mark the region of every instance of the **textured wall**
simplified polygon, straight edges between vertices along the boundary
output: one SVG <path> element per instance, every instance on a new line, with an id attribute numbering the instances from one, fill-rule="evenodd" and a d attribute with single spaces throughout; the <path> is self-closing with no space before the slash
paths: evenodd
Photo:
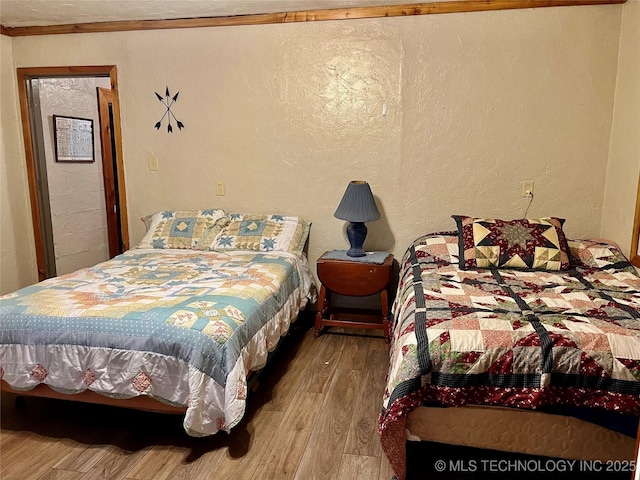
<path id="1" fill-rule="evenodd" d="M 570 237 L 599 235 L 615 85 L 621 5 L 611 6 L 568 7 L 366 20 L 220 28 L 14 38 L 14 56 L 17 66 L 116 64 L 119 76 L 125 169 L 132 245 L 145 234 L 139 216 L 167 208 L 223 207 L 229 211 L 280 212 L 305 216 L 313 222 L 310 244 L 311 261 L 326 250 L 348 246 L 341 222 L 332 216 L 349 179 L 369 181 L 383 217 L 369 225 L 368 249 L 390 249 L 399 257 L 416 235 L 454 227 L 452 213 L 521 217 L 527 204 L 520 194 L 521 180 L 535 180 L 535 198 L 528 215 L 559 215 L 567 218 L 566 229 Z M 186 129 L 169 134 L 152 128 L 164 111 L 152 92 L 162 92 L 167 85 L 181 95 L 172 109 Z M 159 171 L 151 172 L 146 168 L 149 153 L 158 155 Z M 214 182 L 225 181 L 226 196 L 215 197 Z"/>
<path id="2" fill-rule="evenodd" d="M 0 294 L 7 293 L 21 287 L 37 281 L 37 272 L 25 163 L 20 128 L 15 71 L 13 67 L 13 58 L 11 46 L 12 39 L 0 34 L 0 120 L 1 124 L 0 133 Z"/>
<path id="3" fill-rule="evenodd" d="M 108 77 L 91 77 L 87 78 L 50 78 L 40 80 L 40 101 L 44 133 L 44 147 L 46 160 L 56 267 L 57 274 L 61 275 L 85 267 L 92 266 L 109 258 L 108 236 L 102 167 L 102 160 L 96 87 L 110 88 L 110 81 Z M 53 114 L 93 119 L 94 133 L 94 147 L 95 163 L 63 163 L 55 161 Z"/>
<path id="4" fill-rule="evenodd" d="M 623 7 L 618 64 L 618 78 L 616 88 L 609 162 L 607 171 L 602 220 L 602 237 L 614 239 L 620 246 L 625 254 L 630 255 L 634 212 L 638 185 L 638 174 L 640 170 L 640 1 L 633 0 L 626 3 Z"/>

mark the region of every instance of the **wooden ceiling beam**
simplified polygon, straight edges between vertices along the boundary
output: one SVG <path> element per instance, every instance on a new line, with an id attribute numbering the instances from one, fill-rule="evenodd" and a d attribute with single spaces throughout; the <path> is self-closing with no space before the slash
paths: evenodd
<path id="1" fill-rule="evenodd" d="M 412 4 L 300 11 L 260 14 L 161 20 L 115 21 L 42 26 L 8 27 L 0 25 L 0 33 L 12 37 L 25 36 L 82 33 L 98 33 L 126 31 L 168 29 L 271 24 L 333 20 L 359 19 L 484 11 L 584 5 L 619 4 L 624 3 L 628 0 L 455 0 Z"/>

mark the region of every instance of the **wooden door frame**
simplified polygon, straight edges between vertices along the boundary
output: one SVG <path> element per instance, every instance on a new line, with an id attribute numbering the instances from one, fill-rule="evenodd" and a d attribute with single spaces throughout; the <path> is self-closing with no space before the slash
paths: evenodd
<path id="1" fill-rule="evenodd" d="M 101 66 L 38 67 L 22 68 L 17 69 L 18 90 L 21 114 L 21 121 L 23 134 L 31 210 L 35 244 L 38 275 L 40 281 L 46 278 L 43 235 L 41 227 L 41 214 L 38 201 L 38 193 L 35 160 L 32 144 L 31 121 L 29 113 L 27 90 L 27 83 L 29 79 L 34 78 L 88 76 L 109 76 L 112 89 L 114 93 L 114 129 L 117 160 L 117 174 L 120 191 L 118 203 L 122 235 L 123 249 L 128 250 L 129 244 L 128 219 L 126 205 L 126 198 L 121 131 L 119 98 L 116 65 L 111 65 Z"/>
<path id="2" fill-rule="evenodd" d="M 632 233 L 631 248 L 629 259 L 633 265 L 640 268 L 640 255 L 638 255 L 638 251 L 640 236 L 640 180 L 639 178 L 637 190 L 635 207 L 634 214 L 634 221 Z"/>
<path id="3" fill-rule="evenodd" d="M 109 257 L 112 258 L 122 252 L 122 244 L 120 229 L 118 225 L 118 207 L 117 203 L 118 193 L 118 180 L 115 176 L 113 161 L 112 137 L 115 143 L 111 125 L 112 118 L 115 114 L 114 99 L 113 90 L 100 87 L 96 87 L 98 108 L 99 127 L 101 142 L 103 181 L 105 197 L 106 211 L 106 217 L 108 229 L 108 237 Z"/>

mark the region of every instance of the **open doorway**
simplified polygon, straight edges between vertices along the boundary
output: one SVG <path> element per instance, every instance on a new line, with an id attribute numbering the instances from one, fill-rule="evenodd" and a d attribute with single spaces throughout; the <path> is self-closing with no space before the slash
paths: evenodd
<path id="1" fill-rule="evenodd" d="M 39 280 L 89 266 L 112 257 L 128 248 L 128 234 L 116 71 L 115 66 L 92 67 L 54 67 L 18 69 L 19 90 Z M 88 138 L 92 157 L 60 162 L 59 151 L 64 142 L 78 142 L 72 149 L 80 148 Z M 76 127 L 90 130 L 89 135 L 77 136 L 75 131 L 63 129 Z"/>

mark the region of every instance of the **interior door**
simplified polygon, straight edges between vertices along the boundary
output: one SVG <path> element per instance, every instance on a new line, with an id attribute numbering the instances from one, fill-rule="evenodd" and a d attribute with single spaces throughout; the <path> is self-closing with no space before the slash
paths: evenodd
<path id="1" fill-rule="evenodd" d="M 29 190 L 37 268 L 39 280 L 44 280 L 53 274 L 47 268 L 47 262 L 45 257 L 47 237 L 42 220 L 47 215 L 42 206 L 46 200 L 38 185 L 42 180 L 37 171 L 36 150 L 32 140 L 37 134 L 38 126 L 34 124 L 29 105 L 29 80 L 36 78 L 97 76 L 106 76 L 110 78 L 111 90 L 107 89 L 110 94 L 110 101 L 105 94 L 103 108 L 106 113 L 98 116 L 108 135 L 102 143 L 103 148 L 106 144 L 112 153 L 103 157 L 111 160 L 105 164 L 105 171 L 109 171 L 113 180 L 103 180 L 114 186 L 105 189 L 105 196 L 110 195 L 109 217 L 112 227 L 114 213 L 116 220 L 116 229 L 110 227 L 109 237 L 114 235 L 110 232 L 115 230 L 115 247 L 111 247 L 111 240 L 108 240 L 109 255 L 129 249 L 127 209 L 126 204 L 126 189 L 123 160 L 118 87 L 116 66 L 112 65 L 99 66 L 41 67 L 17 68 L 18 88 Z"/>
<path id="2" fill-rule="evenodd" d="M 122 230 L 120 225 L 118 207 L 120 203 L 119 198 L 117 167 L 117 150 L 115 145 L 114 124 L 114 98 L 112 90 L 98 87 L 97 90 L 103 169 L 104 188 L 106 205 L 106 212 L 108 231 L 109 253 L 111 259 L 125 250 L 122 239 Z"/>

